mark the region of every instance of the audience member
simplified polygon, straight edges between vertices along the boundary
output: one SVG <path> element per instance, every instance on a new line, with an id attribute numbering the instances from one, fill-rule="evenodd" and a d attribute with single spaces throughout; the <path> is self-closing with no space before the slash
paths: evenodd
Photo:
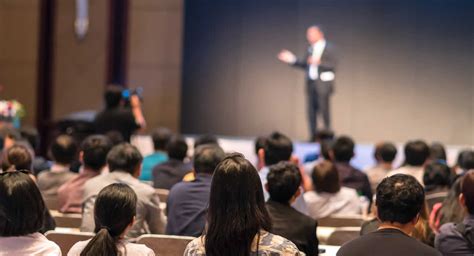
<path id="1" fill-rule="evenodd" d="M 83 164 L 83 167 L 79 175 L 71 179 L 62 185 L 58 190 L 58 197 L 59 209 L 61 212 L 74 213 L 81 213 L 83 200 L 84 186 L 85 183 L 92 178 L 100 174 L 106 165 L 106 157 L 112 146 L 108 138 L 102 135 L 91 135 L 84 140 L 81 145 L 80 159 Z"/>
<path id="2" fill-rule="evenodd" d="M 224 151 L 217 145 L 208 144 L 200 146 L 195 150 L 194 159 L 194 165 L 195 179 L 189 182 L 185 181 L 180 182 L 173 186 L 169 193 L 167 204 L 167 210 L 168 222 L 166 228 L 166 234 L 175 235 L 200 236 L 204 229 L 206 220 L 205 219 L 206 212 L 209 201 L 209 196 L 213 174 L 216 167 L 225 157 Z"/>
<path id="3" fill-rule="evenodd" d="M 184 252 L 184 256 L 199 255 L 227 255 L 231 256 L 244 255 L 303 255 L 291 241 L 268 232 L 271 230 L 271 221 L 265 205 L 261 183 L 257 171 L 249 161 L 239 154 L 232 154 L 224 159 L 216 168 L 211 187 L 206 234 L 191 241 Z"/>
<path id="4" fill-rule="evenodd" d="M 32 164 L 32 168 L 31 170 L 33 174 L 37 176 L 41 171 L 47 170 L 51 167 L 48 161 L 43 157 L 39 155 L 39 150 L 40 144 L 41 142 L 39 133 L 37 129 L 36 128 L 28 127 L 22 127 L 20 130 L 21 137 L 29 143 L 34 152 L 34 156 Z"/>
<path id="5" fill-rule="evenodd" d="M 33 160 L 32 153 L 26 146 L 17 144 L 12 146 L 3 152 L 3 158 L 1 163 L 3 172 L 7 172 L 19 170 L 23 170 L 30 171 L 32 168 L 32 162 Z M 35 177 L 31 174 L 32 179 L 35 181 Z"/>
<path id="6" fill-rule="evenodd" d="M 166 147 L 172 136 L 172 134 L 170 130 L 166 128 L 157 128 L 151 135 L 153 143 L 154 149 L 154 153 L 151 154 L 145 157 L 143 161 L 141 173 L 139 179 L 145 181 L 152 181 L 152 173 L 153 167 L 168 160 L 168 156 L 166 152 Z"/>
<path id="7" fill-rule="evenodd" d="M 57 192 L 60 186 L 69 180 L 77 176 L 77 174 L 70 171 L 70 165 L 75 160 L 77 153 L 77 145 L 72 137 L 68 135 L 59 135 L 53 142 L 50 148 L 50 152 L 51 156 L 54 161 L 51 169 L 40 173 L 37 180 L 38 186 L 45 200 L 57 200 Z"/>
<path id="8" fill-rule="evenodd" d="M 439 234 L 436 237 L 435 245 L 437 249 L 443 253 L 443 255 L 474 255 L 474 175 L 474 171 L 470 171 L 465 174 L 461 181 L 461 193 L 459 199 L 460 204 L 461 204 L 466 216 L 462 222 L 453 223 L 448 223 L 441 226 Z"/>
<path id="9" fill-rule="evenodd" d="M 194 142 L 194 149 L 195 149 L 200 146 L 205 145 L 215 145 L 219 146 L 218 139 L 216 136 L 209 134 L 205 134 L 196 138 Z"/>
<path id="10" fill-rule="evenodd" d="M 436 160 L 438 161 L 428 164 L 425 168 L 423 179 L 425 186 L 425 192 L 426 194 L 425 198 L 427 202 L 430 213 L 436 203 L 441 203 L 446 197 L 449 191 L 451 184 L 452 176 L 450 168 L 442 161 Z"/>
<path id="11" fill-rule="evenodd" d="M 130 108 L 124 107 L 123 90 L 120 86 L 112 85 L 106 89 L 104 96 L 106 106 L 104 110 L 98 113 L 94 121 L 94 125 L 97 133 L 104 134 L 111 131 L 119 131 L 126 142 L 129 142 L 132 134 L 137 130 L 146 126 L 141 107 L 141 103 L 138 95 L 130 95 Z"/>
<path id="12" fill-rule="evenodd" d="M 129 144 L 125 143 L 113 147 L 107 156 L 107 163 L 109 167 L 110 173 L 97 176 L 87 181 L 84 186 L 83 201 L 83 214 L 81 227 L 81 231 L 92 232 L 94 229 L 94 203 L 101 189 L 113 183 L 120 183 L 129 185 L 137 195 L 138 202 L 137 205 L 137 211 L 134 224 L 126 234 L 129 237 L 135 238 L 143 234 L 152 233 L 163 233 L 165 220 L 163 212 L 159 206 L 160 200 L 152 187 L 139 181 L 137 177 L 139 176 L 141 168 L 142 157 L 137 148 Z"/>
<path id="13" fill-rule="evenodd" d="M 166 149 L 169 159 L 163 163 L 159 164 L 154 167 L 152 172 L 153 178 L 153 186 L 156 188 L 167 189 L 171 189 L 172 186 L 181 181 L 182 181 L 184 176 L 192 171 L 192 167 L 190 163 L 184 163 L 185 159 L 187 156 L 188 146 L 184 138 L 180 136 L 174 136 L 169 142 L 166 147 Z"/>
<path id="14" fill-rule="evenodd" d="M 288 161 L 295 160 L 292 158 L 293 148 L 293 144 L 291 140 L 286 136 L 278 132 L 274 132 L 269 136 L 268 136 L 264 145 L 264 149 L 259 150 L 259 156 L 264 162 L 264 166 L 258 173 L 262 183 L 262 187 L 266 186 L 267 181 L 267 177 L 270 169 L 270 166 L 278 163 L 282 161 Z M 308 210 L 305 202 L 303 197 L 298 197 L 292 205 L 292 206 L 303 214 L 307 214 Z M 264 190 L 264 196 L 265 200 L 268 200 L 269 196 L 268 192 Z"/>
<path id="15" fill-rule="evenodd" d="M 68 256 L 93 255 L 106 255 L 110 256 L 123 255 L 139 255 L 150 256 L 155 255 L 153 251 L 144 245 L 127 242 L 125 236 L 133 225 L 135 220 L 137 205 L 137 196 L 131 187 L 125 184 L 116 183 L 107 186 L 99 192 L 94 208 L 95 232 L 95 236 L 91 239 L 84 241 L 77 242 L 70 250 Z"/>
<path id="16" fill-rule="evenodd" d="M 445 164 L 447 164 L 447 158 L 446 151 L 444 145 L 438 142 L 435 142 L 431 144 L 430 149 L 430 157 L 429 157 L 431 161 L 444 161 Z"/>
<path id="17" fill-rule="evenodd" d="M 410 141 L 406 144 L 404 149 L 405 157 L 405 162 L 403 166 L 388 173 L 389 176 L 396 174 L 402 174 L 411 175 L 415 177 L 417 181 L 424 185 L 423 180 L 424 171 L 424 167 L 428 159 L 429 161 L 430 151 L 429 147 L 424 141 L 418 140 Z"/>
<path id="18" fill-rule="evenodd" d="M 259 157 L 259 152 L 261 149 L 264 150 L 265 144 L 267 138 L 264 136 L 260 136 L 256 138 L 254 142 L 255 150 L 256 151 L 254 151 L 257 158 L 257 162 L 255 164 L 256 169 L 259 170 L 263 168 L 264 166 L 264 160 Z"/>
<path id="19" fill-rule="evenodd" d="M 395 145 L 389 142 L 384 142 L 376 144 L 374 153 L 374 157 L 376 161 L 376 165 L 373 167 L 365 171 L 368 176 L 370 182 L 371 188 L 373 193 L 375 193 L 377 185 L 387 176 L 388 172 L 393 169 L 393 162 L 397 154 L 397 149 Z"/>
<path id="20" fill-rule="evenodd" d="M 341 187 L 339 176 L 336 168 L 331 162 L 325 161 L 315 166 L 312 175 L 314 191 L 308 191 L 303 195 L 308 206 L 309 216 L 315 219 L 323 218 L 332 215 L 348 215 L 361 214 L 361 202 L 355 189 L 345 187 Z"/>
<path id="21" fill-rule="evenodd" d="M 461 180 L 459 177 L 452 185 L 446 197 L 442 203 L 438 203 L 434 205 L 430 215 L 429 223 L 431 228 L 435 233 L 439 233 L 439 229 L 442 225 L 446 223 L 453 222 L 457 223 L 462 221 L 464 219 L 465 215 L 461 205 L 458 199 L 461 193 Z"/>
<path id="22" fill-rule="evenodd" d="M 270 171 L 267 177 L 267 181 L 266 190 L 269 192 L 270 198 L 266 203 L 266 207 L 270 215 L 273 224 L 272 233 L 286 238 L 293 242 L 297 247 L 307 255 L 318 255 L 318 246 L 319 242 L 316 236 L 316 232 L 317 222 L 313 219 L 301 213 L 290 206 L 301 194 L 300 186 L 302 178 L 297 165 L 288 162 L 281 162 L 270 167 Z"/>
<path id="23" fill-rule="evenodd" d="M 0 255 L 61 255 L 61 251 L 58 245 L 46 239 L 40 232 L 44 224 L 45 215 L 48 211 L 42 198 L 41 194 L 33 180 L 26 173 L 20 172 L 8 172 L 0 174 Z"/>
<path id="24" fill-rule="evenodd" d="M 339 176 L 339 178 L 341 185 L 347 187 L 355 189 L 359 194 L 366 197 L 370 202 L 372 199 L 372 192 L 369 180 L 366 174 L 349 164 L 354 155 L 355 142 L 349 137 L 343 136 L 337 138 L 333 144 L 330 153 Z"/>
<path id="25" fill-rule="evenodd" d="M 427 256 L 432 255 L 442 255 L 437 251 L 409 236 L 413 231 L 418 220 L 424 203 L 424 192 L 423 188 L 415 178 L 409 175 L 399 174 L 383 179 L 377 188 L 376 197 L 377 218 L 382 222 L 378 230 L 362 236 L 343 245 L 337 253 L 338 256 L 342 256 L 349 255 L 353 256 L 364 255 L 380 255 L 389 256 L 393 255 L 416 256 L 423 255 Z"/>
<path id="26" fill-rule="evenodd" d="M 454 168 L 455 172 L 457 175 L 461 175 L 470 170 L 474 169 L 474 151 L 469 149 L 465 150 L 462 150 L 458 155 L 456 166 Z"/>

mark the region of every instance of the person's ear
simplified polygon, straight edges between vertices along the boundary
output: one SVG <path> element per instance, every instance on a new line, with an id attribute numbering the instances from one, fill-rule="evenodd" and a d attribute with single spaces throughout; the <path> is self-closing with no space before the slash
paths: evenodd
<path id="1" fill-rule="evenodd" d="M 258 150 L 258 159 L 265 167 L 265 155 L 264 148 L 263 150 L 262 148 Z"/>
<path id="2" fill-rule="evenodd" d="M 466 202 L 465 197 L 463 193 L 462 192 L 459 196 L 458 200 L 461 206 L 465 207 L 466 206 Z"/>
<path id="3" fill-rule="evenodd" d="M 294 199 L 298 198 L 301 194 L 302 192 L 301 193 L 301 189 L 299 186 L 295 193 L 293 197 L 294 197 Z"/>
<path id="4" fill-rule="evenodd" d="M 412 219 L 412 224 L 415 225 L 417 224 L 420 218 L 420 214 L 419 212 L 413 220 Z"/>
<path id="5" fill-rule="evenodd" d="M 139 164 L 135 167 L 134 174 L 133 176 L 137 178 L 141 175 L 142 163 Z"/>
<path id="6" fill-rule="evenodd" d="M 84 151 L 80 151 L 79 154 L 79 160 L 82 164 L 83 163 Z"/>

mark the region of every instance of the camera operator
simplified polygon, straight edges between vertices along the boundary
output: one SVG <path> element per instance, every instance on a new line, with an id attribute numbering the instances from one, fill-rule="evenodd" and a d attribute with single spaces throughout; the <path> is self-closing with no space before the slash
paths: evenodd
<path id="1" fill-rule="evenodd" d="M 104 94 L 104 97 L 106 105 L 105 109 L 97 114 L 94 121 L 95 129 L 97 133 L 104 134 L 111 132 L 116 132 L 120 133 L 125 141 L 129 142 L 131 136 L 136 130 L 145 128 L 146 124 L 141 107 L 140 97 L 135 93 L 129 93 L 129 103 L 125 108 L 126 100 L 124 97 L 124 90 L 118 86 L 110 85 L 112 86 L 108 86 Z"/>

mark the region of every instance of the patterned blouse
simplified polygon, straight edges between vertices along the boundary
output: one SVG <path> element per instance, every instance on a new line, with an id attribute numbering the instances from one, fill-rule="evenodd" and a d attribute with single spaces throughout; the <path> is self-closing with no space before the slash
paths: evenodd
<path id="1" fill-rule="evenodd" d="M 305 254 L 299 251 L 295 244 L 283 237 L 275 235 L 261 229 L 260 234 L 260 240 L 258 241 L 258 236 L 255 237 L 252 243 L 251 252 L 250 256 L 272 256 L 277 255 L 290 256 L 304 256 Z M 193 240 L 188 244 L 184 253 L 184 256 L 205 256 L 204 235 Z M 258 252 L 257 249 L 257 242 L 258 244 Z"/>

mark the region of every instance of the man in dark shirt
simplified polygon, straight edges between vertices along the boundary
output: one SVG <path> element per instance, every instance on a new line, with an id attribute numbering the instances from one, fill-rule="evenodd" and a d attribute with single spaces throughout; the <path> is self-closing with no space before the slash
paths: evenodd
<path id="1" fill-rule="evenodd" d="M 318 240 L 316 236 L 316 232 L 317 222 L 313 219 L 301 213 L 292 207 L 291 205 L 301 193 L 300 187 L 302 179 L 301 175 L 297 166 L 288 162 L 282 162 L 271 166 L 269 174 L 267 176 L 267 183 L 265 187 L 269 193 L 270 197 L 266 204 L 267 209 L 270 215 L 273 224 L 272 233 L 282 236 L 295 243 L 299 250 L 303 251 L 306 255 L 311 256 L 318 255 Z"/>
<path id="2" fill-rule="evenodd" d="M 123 137 L 126 142 L 129 142 L 133 132 L 140 128 L 145 128 L 145 120 L 142 113 L 140 100 L 137 95 L 130 95 L 130 108 L 126 108 L 122 106 L 123 104 L 122 89 L 118 86 L 108 86 L 104 95 L 106 106 L 105 110 L 97 114 L 94 121 L 94 125 L 97 133 L 101 134 L 105 134 L 111 131 L 118 131 Z"/>
<path id="3" fill-rule="evenodd" d="M 381 223 L 377 231 L 362 236 L 343 245 L 337 253 L 338 256 L 352 256 L 373 255 L 396 256 L 437 256 L 441 255 L 438 251 L 409 236 L 412 232 L 420 216 L 420 212 L 424 203 L 424 191 L 422 185 L 413 177 L 402 173 L 383 179 L 377 188 L 376 195 L 376 214 Z"/>
<path id="4" fill-rule="evenodd" d="M 167 204 L 168 221 L 166 229 L 166 234 L 172 235 L 191 236 L 197 237 L 201 235 L 204 229 L 206 221 L 206 214 L 209 200 L 211 183 L 213 172 L 217 165 L 224 159 L 225 155 L 224 151 L 219 146 L 213 145 L 204 145 L 197 148 L 194 155 L 194 170 L 196 178 L 190 182 L 180 182 L 173 186 L 169 194 Z"/>
<path id="5" fill-rule="evenodd" d="M 474 255 L 474 171 L 469 171 L 462 177 L 461 184 L 461 192 L 459 200 L 460 203 L 463 207 L 467 214 L 462 223 L 448 223 L 441 226 L 440 231 L 435 240 L 435 247 L 445 255 Z"/>
<path id="6" fill-rule="evenodd" d="M 370 183 L 367 175 L 349 164 L 354 155 L 354 150 L 355 144 L 353 140 L 349 137 L 345 136 L 341 136 L 334 142 L 330 151 L 330 155 L 333 161 L 338 172 L 341 185 L 347 187 L 355 189 L 361 195 L 365 196 L 368 200 L 372 201 L 372 193 Z"/>
<path id="7" fill-rule="evenodd" d="M 166 147 L 167 154 L 169 159 L 163 163 L 153 166 L 152 174 L 153 186 L 156 188 L 167 189 L 171 189 L 172 186 L 181 181 L 182 181 L 184 176 L 192 171 L 192 165 L 184 162 L 185 157 L 186 159 L 188 147 L 186 143 L 185 139 L 179 136 L 175 136 L 171 138 Z"/>

